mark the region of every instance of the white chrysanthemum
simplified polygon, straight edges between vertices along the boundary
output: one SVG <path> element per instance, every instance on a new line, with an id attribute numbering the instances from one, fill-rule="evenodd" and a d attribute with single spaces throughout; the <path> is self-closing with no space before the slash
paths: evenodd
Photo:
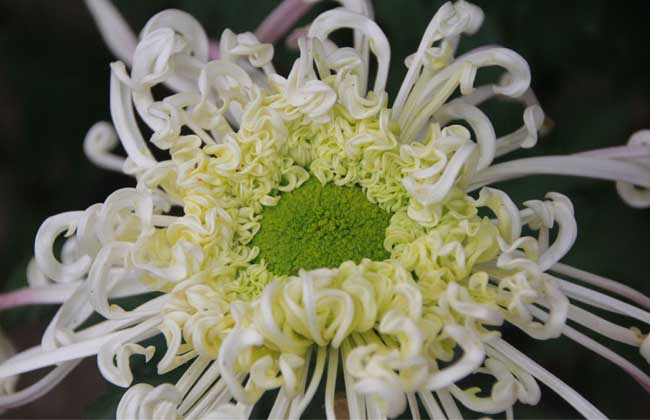
<path id="1" fill-rule="evenodd" d="M 566 156 L 553 156 L 493 163 L 495 158 L 535 144 L 545 116 L 531 89 L 528 63 L 512 50 L 489 46 L 455 56 L 460 36 L 479 30 L 483 11 L 464 1 L 443 4 L 431 21 L 416 52 L 407 59 L 408 72 L 394 101 L 385 92 L 390 56 L 389 43 L 364 0 L 341 0 L 343 7 L 320 14 L 309 27 L 296 32 L 300 54 L 287 77 L 277 74 L 272 64 L 273 46 L 251 33 L 236 34 L 226 29 L 217 46 L 190 15 L 174 10 L 159 13 L 148 22 L 137 41 L 108 1 L 88 2 L 111 49 L 124 61 L 111 64 L 111 110 L 114 126 L 100 122 L 91 129 L 83 145 L 88 157 L 100 166 L 134 175 L 138 186 L 115 191 L 101 204 L 47 218 L 36 236 L 34 261 L 29 270 L 30 288 L 2 296 L 2 307 L 38 302 L 63 302 L 39 345 L 1 363 L 0 379 L 49 366 L 56 366 L 45 378 L 19 392 L 5 385 L 0 409 L 30 402 L 54 386 L 85 357 L 96 355 L 101 373 L 109 382 L 128 388 L 118 407 L 118 418 L 246 418 L 265 391 L 279 389 L 269 417 L 298 419 L 325 380 L 325 411 L 333 418 L 336 383 L 345 385 L 349 418 L 395 417 L 408 409 L 416 419 L 422 405 L 431 418 L 459 418 L 457 403 L 482 414 L 512 413 L 515 403 L 536 404 L 541 396 L 538 380 L 556 392 L 587 418 L 605 417 L 591 403 L 510 344 L 500 335 L 500 327 L 508 322 L 538 341 L 565 335 L 616 364 L 650 390 L 650 378 L 643 371 L 593 339 L 566 324 L 568 320 L 597 334 L 636 347 L 650 363 L 650 340 L 645 332 L 612 323 L 582 308 L 575 302 L 632 318 L 644 329 L 650 324 L 650 299 L 623 285 L 560 263 L 575 241 L 577 229 L 571 200 L 555 192 L 517 207 L 505 192 L 485 186 L 504 180 L 536 174 L 583 176 L 615 181 L 621 197 L 633 207 L 650 207 L 650 130 L 634 134 L 627 146 Z M 273 273 L 286 261 L 274 261 L 259 242 L 266 209 L 277 208 L 311 178 L 334 188 L 358 187 L 368 201 L 390 214 L 382 246 L 387 258 L 345 260 L 335 267 L 292 267 L 295 271 Z M 521 129 L 500 138 L 479 105 L 492 97 L 512 98 L 525 104 Z M 157 366 L 161 374 L 183 366 L 186 370 L 176 384 L 133 384 L 129 357 L 141 354 L 148 362 L 157 350 L 164 353 Z M 256 33 L 263 40 L 275 41 L 309 7 L 304 1 L 286 0 Z M 499 66 L 507 73 L 498 84 L 473 86 L 478 69 Z M 477 372 L 494 378 L 490 389 L 462 388 L 458 382 Z M 114 298 L 147 294 L 160 292 L 131 311 L 112 303 Z M 354 47 L 340 47 L 327 37 L 341 27 L 354 30 Z M 162 332 L 167 348 L 141 345 Z M 163 83 L 175 92 L 161 99 L 151 89 Z M 622 297 L 632 304 L 565 279 L 571 278 Z M 168 160 L 157 161 L 148 144 L 169 152 Z M 62 233 L 67 238 L 59 259 L 52 248 Z M 139 129 L 137 116 L 154 132 L 148 142 Z M 119 140 L 129 156 L 125 159 L 110 152 Z M 92 326 L 84 324 L 95 312 L 106 319 Z M 294 249 L 291 257 L 309 250 Z M 493 218 L 478 216 L 485 209 Z"/>

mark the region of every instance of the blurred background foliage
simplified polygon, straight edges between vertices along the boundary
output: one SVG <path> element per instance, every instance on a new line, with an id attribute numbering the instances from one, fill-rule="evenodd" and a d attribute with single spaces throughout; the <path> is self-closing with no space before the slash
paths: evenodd
<path id="1" fill-rule="evenodd" d="M 0 1 L 0 271 L 5 290 L 25 285 L 25 267 L 32 254 L 34 236 L 42 219 L 56 213 L 84 208 L 101 201 L 116 188 L 134 185 L 130 178 L 93 167 L 82 154 L 82 140 L 88 128 L 98 120 L 109 120 L 109 61 L 113 61 L 82 1 Z M 533 86 L 554 128 L 534 149 L 515 153 L 518 157 L 579 152 L 584 149 L 622 145 L 635 130 L 650 127 L 650 54 L 647 43 L 650 38 L 650 1 L 575 0 L 571 2 L 520 0 L 476 1 L 487 15 L 481 32 L 462 41 L 461 50 L 494 43 L 514 49 L 531 64 Z M 573 178 L 537 177 L 500 184 L 519 203 L 556 190 L 572 198 L 579 226 L 579 238 L 564 262 L 611 277 L 650 294 L 650 211 L 630 209 L 619 200 L 613 184 Z M 650 418 L 650 398 L 633 380 L 614 366 L 565 339 L 537 342 L 509 328 L 505 333 L 512 342 L 572 386 L 613 418 Z M 165 8 L 179 8 L 195 15 L 214 39 L 227 27 L 237 32 L 253 30 L 277 1 L 251 0 L 229 1 L 181 0 L 130 1 L 121 0 L 114 2 L 134 29 L 139 30 L 150 16 Z M 47 397 L 26 407 L 5 413 L 5 417 L 32 418 L 111 417 L 120 391 L 103 383 L 91 358 Z M 393 59 L 388 89 L 393 99 L 405 73 L 404 58 L 416 49 L 424 29 L 441 2 L 420 0 L 399 1 L 375 0 L 376 19 L 391 41 Z M 54 307 L 10 311 L 1 316 L 2 325 L 21 349 L 37 343 Z M 517 406 L 515 416 L 523 418 L 572 418 L 578 415 L 549 389 L 544 388 L 542 402 L 538 407 Z M 522 108 L 497 101 L 486 108 L 500 134 L 520 126 Z M 275 62 L 278 72 L 287 74 L 297 53 L 278 44 Z M 638 352 L 607 342 L 648 372 Z M 146 380 L 153 368 L 135 363 L 138 380 Z M 323 417 L 322 407 L 317 401 L 306 416 Z M 323 2 L 302 23 L 335 4 Z"/>

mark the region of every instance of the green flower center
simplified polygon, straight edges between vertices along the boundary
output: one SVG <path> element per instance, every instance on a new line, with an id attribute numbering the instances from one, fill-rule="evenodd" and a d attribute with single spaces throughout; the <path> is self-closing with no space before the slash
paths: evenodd
<path id="1" fill-rule="evenodd" d="M 268 269 L 276 275 L 294 275 L 301 269 L 334 268 L 346 261 L 360 262 L 364 258 L 379 261 L 386 259 L 391 255 L 383 247 L 386 228 L 392 215 L 369 201 L 360 187 L 340 187 L 329 183 L 323 186 L 318 180 L 312 177 L 300 187 L 291 192 L 283 194 L 277 205 L 265 208 L 262 213 L 261 227 L 251 244 L 260 248 L 258 259 L 266 262 Z"/>

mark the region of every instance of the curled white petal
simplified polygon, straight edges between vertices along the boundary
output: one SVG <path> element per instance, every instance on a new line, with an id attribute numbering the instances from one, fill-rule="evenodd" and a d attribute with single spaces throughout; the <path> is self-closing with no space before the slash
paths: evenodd
<path id="1" fill-rule="evenodd" d="M 248 404 L 253 403 L 238 379 L 235 368 L 236 359 L 242 351 L 249 347 L 262 345 L 263 341 L 263 337 L 258 333 L 251 329 L 234 328 L 226 337 L 223 342 L 217 359 L 222 379 L 226 382 L 231 393 L 237 401 Z"/>
<path id="2" fill-rule="evenodd" d="M 422 184 L 417 182 L 413 176 L 405 177 L 402 182 L 409 194 L 425 206 L 442 201 L 454 184 L 465 163 L 469 160 L 476 147 L 476 144 L 468 143 L 460 147 L 453 156 L 447 165 L 443 173 L 435 183 L 431 184 Z"/>
<path id="3" fill-rule="evenodd" d="M 131 386 L 122 397 L 117 408 L 116 418 L 120 420 L 137 419 L 150 419 L 173 420 L 177 419 L 177 412 L 176 408 L 181 400 L 181 396 L 179 392 L 173 385 L 165 383 L 154 387 L 151 385 L 142 383 Z"/>
<path id="4" fill-rule="evenodd" d="M 123 344 L 115 344 L 111 343 L 100 349 L 98 356 L 98 365 L 103 377 L 115 385 L 123 387 L 128 387 L 131 383 L 133 379 L 133 375 L 130 368 L 130 356 L 134 354 L 145 356 L 145 362 L 150 361 L 155 351 L 155 347 L 149 346 L 146 348 L 140 345 L 131 343 Z M 117 366 L 114 365 L 113 360 L 116 357 Z"/>
<path id="5" fill-rule="evenodd" d="M 78 279 L 84 275 L 88 270 L 92 261 L 91 257 L 87 255 L 83 255 L 76 261 L 66 264 L 59 262 L 56 258 L 53 253 L 54 242 L 60 234 L 66 232 L 66 236 L 70 236 L 76 229 L 83 212 L 68 212 L 49 217 L 43 222 L 36 235 L 34 252 L 36 261 L 40 270 L 48 277 L 57 282 L 64 282 Z"/>
<path id="6" fill-rule="evenodd" d="M 267 75 L 276 73 L 271 62 L 274 54 L 274 49 L 271 43 L 261 43 L 256 36 L 250 32 L 238 34 L 234 34 L 231 30 L 226 29 L 223 33 L 220 40 L 220 53 L 224 60 L 232 61 L 236 61 L 236 57 L 242 56 L 247 57 L 250 63 L 253 67 L 264 68 Z"/>
<path id="7" fill-rule="evenodd" d="M 543 125 L 545 117 L 545 113 L 540 106 L 535 104 L 527 107 L 524 111 L 523 117 L 524 125 L 519 129 L 496 140 L 496 156 L 501 156 L 506 154 L 519 148 L 532 148 L 537 142 L 538 138 L 538 134 Z"/>
<path id="8" fill-rule="evenodd" d="M 311 25 L 309 31 L 309 36 L 321 39 L 326 40 L 329 34 L 339 28 L 351 28 L 362 32 L 370 41 L 370 47 L 377 59 L 377 71 L 374 84 L 373 91 L 377 93 L 383 92 L 387 81 L 390 58 L 390 46 L 386 37 L 383 32 L 375 22 L 365 16 L 351 12 L 343 8 L 339 8 L 325 12 L 318 16 Z"/>
<path id="9" fill-rule="evenodd" d="M 150 33 L 160 28 L 170 28 L 182 35 L 188 44 L 190 49 L 197 58 L 203 62 L 207 61 L 208 55 L 208 39 L 200 23 L 191 15 L 180 10 L 172 10 L 163 11 L 151 17 L 141 32 L 141 37 L 144 38 Z"/>
<path id="10" fill-rule="evenodd" d="M 320 333 L 320 326 L 317 319 L 316 304 L 314 289 L 314 281 L 313 276 L 301 269 L 300 275 L 303 286 L 303 300 L 305 308 L 305 312 L 307 317 L 307 323 L 312 339 L 318 344 L 322 346 L 326 344 Z"/>
<path id="11" fill-rule="evenodd" d="M 406 396 L 400 389 L 399 385 L 392 385 L 382 380 L 370 379 L 363 379 L 356 383 L 355 387 L 355 391 L 362 395 L 367 395 L 366 398 L 374 400 L 378 405 L 383 415 L 390 417 L 396 417 L 404 411 L 406 407 Z"/>
<path id="12" fill-rule="evenodd" d="M 122 172 L 122 168 L 126 159 L 119 156 L 109 153 L 117 144 L 117 135 L 111 125 L 105 122 L 98 122 L 91 127 L 86 136 L 83 144 L 84 152 L 91 162 L 102 168 Z"/>
<path id="13" fill-rule="evenodd" d="M 640 347 L 640 353 L 649 365 L 650 363 L 650 334 L 646 334 L 646 335 Z"/>
<path id="14" fill-rule="evenodd" d="M 495 306 L 477 303 L 471 297 L 466 289 L 461 287 L 455 282 L 450 282 L 445 293 L 445 296 L 452 308 L 463 315 L 469 317 L 474 318 L 491 325 L 501 325 L 503 322 L 503 318 Z"/>
<path id="15" fill-rule="evenodd" d="M 137 168 L 146 169 L 151 168 L 156 162 L 147 146 L 140 130 L 137 125 L 131 102 L 132 96 L 130 87 L 119 78 L 126 76 L 126 70 L 123 63 L 117 62 L 111 65 L 111 86 L 110 91 L 111 113 L 114 126 L 120 140 L 130 159 Z"/>
<path id="16" fill-rule="evenodd" d="M 273 389 L 282 385 L 282 379 L 276 376 L 278 368 L 274 364 L 274 360 L 270 355 L 266 355 L 255 361 L 250 370 L 251 381 L 256 385 L 264 389 Z"/>
<path id="17" fill-rule="evenodd" d="M 134 266 L 144 271 L 152 274 L 161 279 L 169 282 L 176 283 L 184 279 L 188 278 L 201 263 L 204 257 L 203 252 L 197 245 L 188 241 L 180 240 L 171 247 L 169 259 L 158 260 L 148 255 L 146 245 L 146 238 L 134 245 L 132 252 L 132 262 Z"/>
<path id="18" fill-rule="evenodd" d="M 497 216 L 498 227 L 501 234 L 507 241 L 512 242 L 520 237 L 522 226 L 518 208 L 507 194 L 499 190 L 491 188 L 484 188 L 480 190 L 479 198 L 476 205 L 488 207 Z"/>
<path id="19" fill-rule="evenodd" d="M 560 290 L 555 281 L 549 276 L 544 276 L 542 280 L 544 287 L 543 293 L 549 309 L 549 315 L 544 317 L 544 324 L 532 320 L 524 323 L 516 321 L 512 321 L 531 337 L 542 340 L 545 340 L 558 337 L 562 334 L 562 330 L 565 326 L 568 315 L 569 307 L 569 302 L 565 295 Z M 529 310 L 534 309 L 530 305 Z"/>
<path id="20" fill-rule="evenodd" d="M 449 98 L 455 89 L 459 86 L 462 96 L 472 93 L 474 80 L 478 68 L 488 66 L 500 66 L 506 69 L 511 75 L 507 84 L 492 85 L 493 91 L 497 94 L 514 97 L 522 96 L 527 90 L 530 84 L 530 70 L 525 60 L 513 51 L 505 48 L 490 47 L 472 51 L 460 57 L 451 64 L 429 78 L 423 86 L 410 95 L 404 110 L 399 119 L 400 125 L 404 131 L 403 138 L 407 141 L 412 141 L 443 103 Z"/>
<path id="21" fill-rule="evenodd" d="M 458 101 L 453 101 L 441 108 L 435 115 L 436 119 L 443 125 L 452 120 L 457 119 L 463 119 L 471 126 L 476 136 L 476 139 L 479 146 L 479 156 L 477 166 L 477 170 L 483 169 L 489 166 L 494 158 L 496 150 L 496 136 L 492 124 L 486 115 L 477 107 Z"/>
<path id="22" fill-rule="evenodd" d="M 459 325 L 448 325 L 443 329 L 450 337 L 456 341 L 463 351 L 463 356 L 451 365 L 431 374 L 426 384 L 426 388 L 432 390 L 438 390 L 454 383 L 468 375 L 478 368 L 483 362 L 485 355 L 483 347 L 477 337 L 475 337 L 471 331 Z"/>
<path id="23" fill-rule="evenodd" d="M 464 390 L 454 384 L 449 387 L 449 392 L 465 406 L 474 411 L 487 414 L 496 414 L 512 407 L 517 400 L 517 395 L 515 389 L 517 385 L 517 381 L 505 365 L 496 359 L 488 358 L 485 362 L 485 366 L 480 372 L 492 375 L 496 380 L 492 386 L 489 396 L 481 397 L 474 394 L 474 389 Z"/>
<path id="24" fill-rule="evenodd" d="M 128 236 L 142 237 L 148 235 L 153 229 L 151 221 L 153 213 L 153 197 L 150 191 L 146 190 L 130 188 L 122 188 L 109 195 L 102 206 L 98 209 L 96 222 L 97 227 L 94 232 L 99 240 L 104 244 L 109 244 L 114 241 L 119 241 L 120 237 L 128 233 Z M 129 223 L 133 217 L 136 218 L 137 223 L 133 224 Z M 89 217 L 94 216 L 90 213 Z"/>
<path id="25" fill-rule="evenodd" d="M 637 208 L 645 208 L 650 207 L 650 187 L 646 187 L 642 189 L 637 187 L 633 183 L 617 182 L 616 184 L 617 192 L 626 203 L 631 206 Z M 644 146 L 650 149 L 650 130 L 642 130 L 633 134 L 628 141 L 628 145 L 639 145 Z M 647 165 L 648 173 L 648 178 L 650 178 L 650 165 Z"/>
<path id="26" fill-rule="evenodd" d="M 256 320 L 258 329 L 267 341 L 268 340 L 281 349 L 291 351 L 298 354 L 305 350 L 306 343 L 298 340 L 294 337 L 289 336 L 283 332 L 275 319 L 275 315 L 273 310 L 274 306 L 274 301 L 277 294 L 281 292 L 281 284 L 277 281 L 273 281 L 264 288 L 259 304 L 260 317 Z M 291 306 L 291 298 L 286 300 Z M 299 309 L 296 313 L 303 315 Z M 285 287 L 284 293 L 287 294 L 287 288 Z"/>
<path id="27" fill-rule="evenodd" d="M 337 99 L 336 92 L 326 83 L 317 78 L 313 68 L 313 50 L 318 41 L 310 38 L 307 39 L 299 38 L 300 56 L 295 62 L 286 80 L 278 75 L 274 75 L 269 79 L 274 84 L 279 85 L 282 93 L 289 105 L 298 109 L 299 111 L 315 121 L 322 122 L 328 121 L 330 118 L 328 114 Z"/>
<path id="28" fill-rule="evenodd" d="M 122 311 L 116 307 L 109 306 L 108 297 L 109 292 L 115 285 L 116 279 L 108 275 L 114 267 L 125 267 L 127 258 L 131 249 L 131 244 L 120 242 L 115 242 L 102 248 L 94 261 L 88 276 L 88 283 L 89 287 L 88 294 L 89 302 L 97 312 L 107 318 L 119 317 Z"/>
<path id="29" fill-rule="evenodd" d="M 35 258 L 32 258 L 27 265 L 26 274 L 27 280 L 30 288 L 34 288 L 46 286 L 51 284 L 49 279 L 45 275 L 38 266 Z"/>
<path id="30" fill-rule="evenodd" d="M 453 38 L 463 32 L 472 33 L 476 31 L 481 24 L 483 19 L 483 13 L 479 8 L 469 3 L 462 1 L 454 4 L 447 2 L 441 6 L 431 20 L 426 29 L 419 46 L 406 75 L 393 105 L 393 112 L 396 119 L 400 117 L 402 112 L 403 107 L 416 81 L 420 75 L 420 73 L 426 53 L 434 42 L 447 38 Z"/>
<path id="31" fill-rule="evenodd" d="M 548 193 L 547 197 L 553 199 L 540 206 L 537 206 L 534 210 L 538 218 L 543 222 L 539 228 L 541 233 L 547 232 L 553 225 L 553 222 L 557 222 L 559 226 L 557 237 L 553 243 L 545 250 L 539 258 L 539 265 L 541 270 L 545 271 L 560 260 L 571 248 L 577 237 L 577 226 L 573 212 L 573 207 L 569 199 L 561 194 L 553 193 Z M 524 204 L 530 204 L 535 205 L 535 202 L 528 202 Z"/>

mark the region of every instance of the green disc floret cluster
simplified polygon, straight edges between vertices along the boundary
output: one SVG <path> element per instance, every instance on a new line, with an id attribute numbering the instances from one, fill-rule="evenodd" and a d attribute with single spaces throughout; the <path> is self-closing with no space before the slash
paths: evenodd
<path id="1" fill-rule="evenodd" d="M 359 187 L 336 186 L 331 183 L 323 185 L 314 176 L 298 189 L 284 194 L 276 206 L 266 208 L 262 213 L 261 227 L 251 244 L 260 248 L 259 260 L 265 262 L 269 270 L 276 275 L 294 275 L 301 269 L 334 268 L 346 261 L 360 262 L 364 258 L 379 261 L 386 259 L 391 255 L 383 247 L 386 228 L 389 224 L 391 214 L 370 202 Z"/>

